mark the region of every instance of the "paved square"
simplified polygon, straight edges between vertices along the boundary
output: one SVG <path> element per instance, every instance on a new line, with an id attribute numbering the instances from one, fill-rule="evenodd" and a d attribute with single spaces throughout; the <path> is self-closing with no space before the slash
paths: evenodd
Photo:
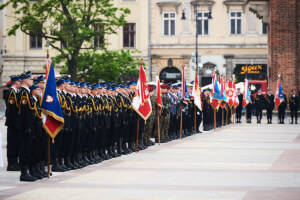
<path id="1" fill-rule="evenodd" d="M 19 182 L 19 172 L 7 172 L 2 168 L 0 172 L 0 200 L 46 200 L 50 199 L 61 200 L 91 199 L 124 200 L 256 200 L 260 199 L 267 200 L 300 200 L 300 125 L 254 124 L 235 124 L 213 131 L 155 146 L 143 151 L 124 156 L 79 170 L 62 173 L 55 173 L 53 177 L 32 183 Z M 6 142 L 3 146 L 4 154 Z M 1 131 L 6 131 L 2 126 Z"/>

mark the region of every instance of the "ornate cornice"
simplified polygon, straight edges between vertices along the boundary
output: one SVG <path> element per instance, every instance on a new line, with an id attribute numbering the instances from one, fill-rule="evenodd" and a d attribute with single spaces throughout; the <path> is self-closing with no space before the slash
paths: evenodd
<path id="1" fill-rule="evenodd" d="M 269 24 L 270 20 L 270 18 L 269 0 L 248 0 L 249 7 L 249 11 L 255 13 L 257 17 L 263 21 L 263 23 Z"/>
<path id="2" fill-rule="evenodd" d="M 224 6 L 225 4 L 227 8 L 227 12 L 228 14 L 230 10 L 230 6 L 242 6 L 243 12 L 245 12 L 245 9 L 247 4 L 247 0 L 226 0 L 222 3 L 224 3 Z"/>
<path id="3" fill-rule="evenodd" d="M 176 10 L 176 13 L 178 13 L 178 7 L 182 4 L 178 1 L 159 1 L 161 2 L 157 2 L 157 4 L 160 8 L 160 13 L 164 12 L 163 11 L 163 7 L 166 6 L 174 6 Z"/>

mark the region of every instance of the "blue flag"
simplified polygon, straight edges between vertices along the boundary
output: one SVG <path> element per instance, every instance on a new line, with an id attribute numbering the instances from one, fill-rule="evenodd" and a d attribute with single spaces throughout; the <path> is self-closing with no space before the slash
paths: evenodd
<path id="1" fill-rule="evenodd" d="M 44 128 L 48 133 L 53 140 L 63 127 L 64 125 L 64 120 L 60 103 L 58 97 L 56 85 L 55 74 L 51 61 L 49 61 L 46 74 L 46 82 L 43 94 L 42 100 L 42 104 L 41 106 L 43 114 L 43 126 Z"/>

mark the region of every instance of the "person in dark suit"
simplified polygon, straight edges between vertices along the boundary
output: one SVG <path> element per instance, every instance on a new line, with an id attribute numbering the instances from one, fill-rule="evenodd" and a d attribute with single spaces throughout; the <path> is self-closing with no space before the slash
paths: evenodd
<path id="1" fill-rule="evenodd" d="M 269 89 L 265 98 L 265 104 L 267 112 L 267 116 L 268 124 L 272 124 L 272 118 L 273 110 L 275 106 L 274 99 L 274 94 L 273 96 L 272 91 L 273 90 Z"/>
<path id="2" fill-rule="evenodd" d="M 297 114 L 299 107 L 299 98 L 300 97 L 296 96 L 296 93 L 294 89 L 290 91 L 292 92 L 290 93 L 292 93 L 289 98 L 289 106 L 291 113 L 291 124 L 293 124 L 294 120 L 295 117 L 295 122 L 297 125 L 298 112 Z"/>
<path id="3" fill-rule="evenodd" d="M 21 131 L 19 135 L 20 146 L 19 151 L 19 159 L 21 171 L 20 181 L 34 181 L 37 179 L 28 172 L 31 162 L 31 153 L 34 134 L 35 128 L 35 123 L 31 123 L 35 121 L 35 101 L 31 93 L 29 88 L 34 84 L 32 78 L 30 70 L 29 72 L 22 73 L 21 77 L 22 83 L 22 88 L 20 89 L 20 93 L 18 103 L 19 101 L 20 125 L 20 129 Z"/>
<path id="4" fill-rule="evenodd" d="M 283 94 L 284 98 L 283 102 L 278 106 L 278 112 L 279 124 L 284 124 L 285 117 L 285 113 L 287 106 L 287 100 L 286 95 Z"/>
<path id="5" fill-rule="evenodd" d="M 237 88 L 237 95 L 239 100 L 239 104 L 236 109 L 236 123 L 241 123 L 242 111 L 243 107 L 242 109 L 243 95 L 242 93 L 241 95 L 240 88 Z"/>
<path id="6" fill-rule="evenodd" d="M 7 160 L 8 162 L 7 171 L 19 171 L 20 167 L 18 161 L 18 151 L 19 147 L 18 132 L 19 117 L 18 112 L 19 114 L 19 104 L 18 100 L 19 90 L 21 86 L 20 76 L 12 76 L 10 77 L 11 81 L 11 85 L 10 89 L 6 95 L 5 97 L 6 109 L 5 115 L 6 117 L 5 125 L 7 126 Z"/>
<path id="7" fill-rule="evenodd" d="M 261 93 L 261 89 L 258 89 L 258 92 L 255 97 L 256 111 L 257 123 L 261 123 L 262 115 L 262 111 L 265 105 L 265 98 L 263 94 Z"/>
<path id="8" fill-rule="evenodd" d="M 255 101 L 254 97 L 253 96 L 253 95 L 250 96 L 251 98 L 250 102 L 246 105 L 247 117 L 247 123 L 253 123 L 251 122 L 252 118 L 252 113 L 253 105 Z"/>
<path id="9" fill-rule="evenodd" d="M 202 97 L 203 113 L 203 131 L 209 131 L 210 129 L 210 116 L 209 118 L 210 112 L 210 107 L 211 107 L 210 103 L 209 90 L 207 89 L 204 90 L 204 95 Z"/>

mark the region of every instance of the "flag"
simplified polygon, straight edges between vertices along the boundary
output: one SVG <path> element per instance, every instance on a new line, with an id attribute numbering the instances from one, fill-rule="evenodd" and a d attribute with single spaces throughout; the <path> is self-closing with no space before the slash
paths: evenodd
<path id="1" fill-rule="evenodd" d="M 224 108 L 227 102 L 228 102 L 225 90 L 225 80 L 222 76 L 220 79 L 221 87 L 221 95 L 222 99 L 220 103 L 221 108 Z"/>
<path id="2" fill-rule="evenodd" d="M 62 112 L 60 103 L 58 97 L 56 86 L 55 73 L 50 59 L 48 59 L 47 73 L 46 76 L 47 77 L 45 86 L 43 94 L 41 107 L 43 115 L 43 126 L 44 128 L 48 133 L 53 140 L 63 127 L 64 125 L 64 120 Z"/>
<path id="3" fill-rule="evenodd" d="M 199 86 L 198 77 L 196 73 L 195 74 L 195 79 L 193 88 L 192 95 L 194 98 L 194 104 L 201 110 L 202 110 L 202 106 L 201 97 Z"/>
<path id="4" fill-rule="evenodd" d="M 275 105 L 278 106 L 284 101 L 284 95 L 282 89 L 282 87 L 280 81 L 280 75 L 279 75 L 277 83 L 276 94 L 275 93 L 275 98 L 274 102 L 275 100 Z"/>
<path id="5" fill-rule="evenodd" d="M 227 94 L 228 100 L 228 104 L 230 108 L 234 105 L 233 97 L 234 93 L 232 82 L 232 80 L 230 77 L 227 84 L 226 96 Z"/>
<path id="6" fill-rule="evenodd" d="M 183 67 L 182 78 L 182 91 L 183 101 L 185 104 L 189 104 L 188 103 L 190 99 L 190 98 L 187 88 L 185 77 L 185 66 L 186 68 L 185 64 Z"/>
<path id="7" fill-rule="evenodd" d="M 238 97 L 236 90 L 235 82 L 233 80 L 233 105 L 235 109 L 239 104 L 239 100 Z"/>
<path id="8" fill-rule="evenodd" d="M 159 111 L 160 113 L 162 109 L 162 101 L 161 94 L 160 81 L 158 77 L 156 77 L 157 87 L 157 104 Z"/>
<path id="9" fill-rule="evenodd" d="M 221 94 L 218 83 L 216 74 L 214 72 L 213 77 L 213 98 L 211 104 L 214 109 L 218 109 L 220 101 L 222 100 Z"/>
<path id="10" fill-rule="evenodd" d="M 242 106 L 243 107 L 247 106 L 247 105 L 251 100 L 251 96 L 249 86 L 248 80 L 246 79 L 245 78 L 244 87 L 244 92 Z"/>
<path id="11" fill-rule="evenodd" d="M 140 68 L 139 79 L 137 85 L 137 89 L 134 96 L 132 103 L 132 106 L 135 111 L 145 120 L 147 120 L 150 115 L 152 111 L 151 103 L 149 97 L 149 92 L 146 79 L 146 75 L 142 65 L 141 63 Z"/>

